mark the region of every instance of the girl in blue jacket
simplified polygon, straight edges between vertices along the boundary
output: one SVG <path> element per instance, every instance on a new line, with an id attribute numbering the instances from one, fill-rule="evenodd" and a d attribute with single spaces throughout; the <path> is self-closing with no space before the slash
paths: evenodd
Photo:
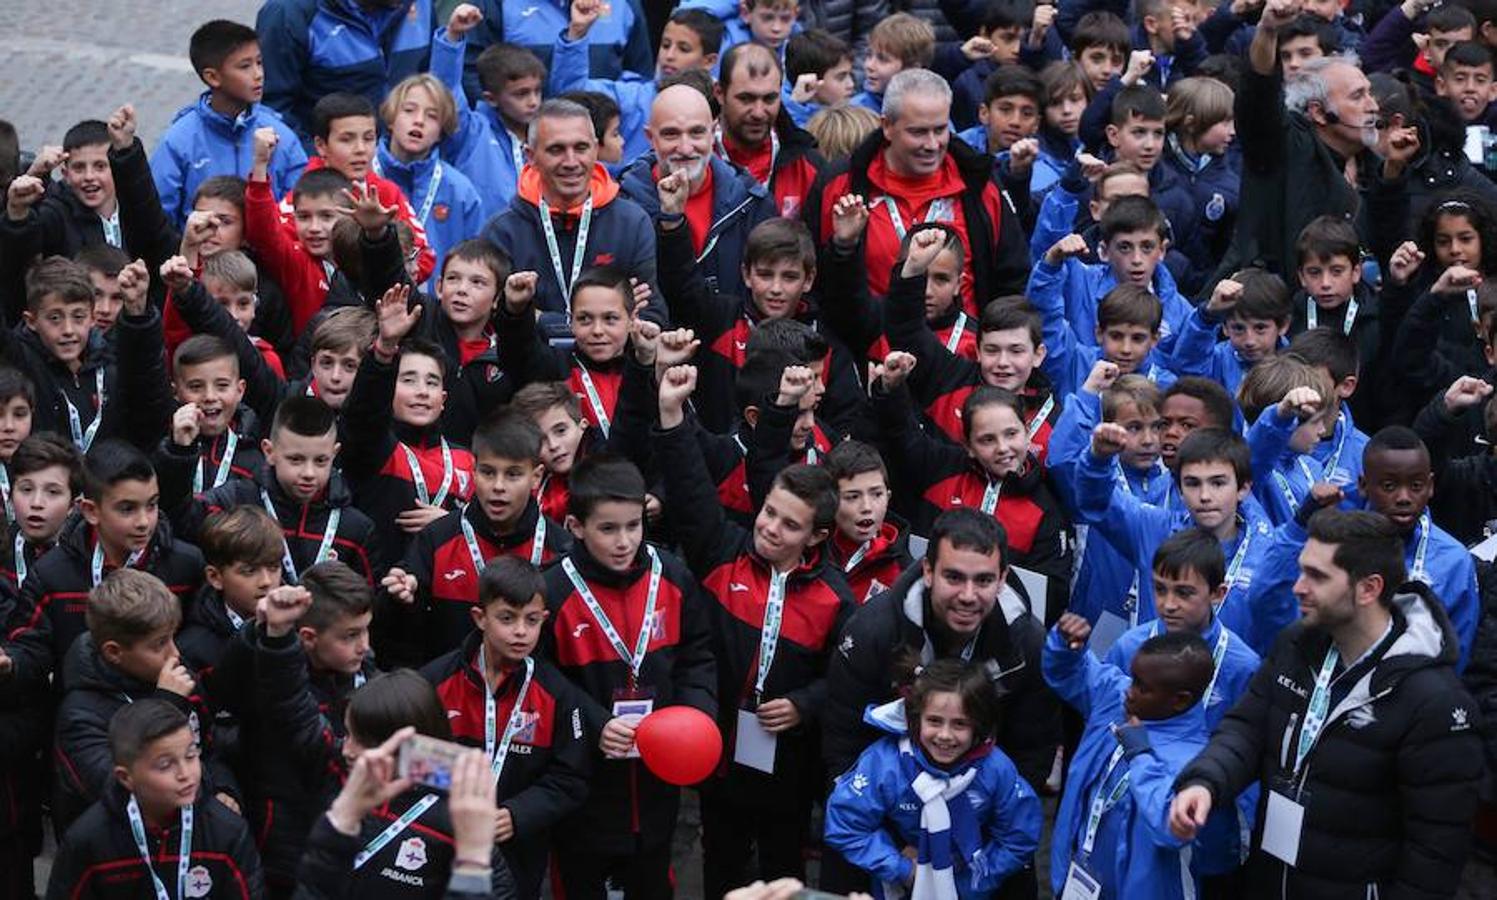
<path id="1" fill-rule="evenodd" d="M 826 806 L 825 841 L 852 863 L 872 874 L 876 897 L 928 900 L 991 896 L 1006 879 L 1032 865 L 1042 822 L 1041 804 L 1032 788 L 1019 776 L 1012 761 L 991 742 L 998 723 L 998 698 L 983 669 L 954 658 L 928 663 L 919 673 L 908 699 L 870 708 L 865 720 L 890 734 L 864 751 L 853 768 L 839 778 Z"/>

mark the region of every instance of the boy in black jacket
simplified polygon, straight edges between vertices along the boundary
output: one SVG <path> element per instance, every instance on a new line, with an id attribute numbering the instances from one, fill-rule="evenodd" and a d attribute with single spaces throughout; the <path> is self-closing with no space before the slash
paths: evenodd
<path id="1" fill-rule="evenodd" d="M 147 573 L 126 569 L 113 573 L 89 594 L 87 618 L 89 631 L 70 647 L 60 678 L 64 693 L 57 711 L 54 783 L 52 815 L 59 836 L 107 787 L 112 772 L 108 743 L 108 724 L 118 709 L 149 697 L 171 701 L 189 719 L 196 741 L 207 744 L 201 728 L 208 714 L 191 672 L 182 664 L 173 636 L 181 622 L 180 603 L 157 578 Z M 220 769 L 216 789 L 227 790 L 227 773 Z"/>
<path id="2" fill-rule="evenodd" d="M 462 647 L 431 662 L 421 672 L 434 686 L 445 709 L 454 740 L 472 746 L 482 746 L 493 770 L 497 770 L 500 827 L 496 836 L 522 898 L 538 898 L 553 826 L 582 806 L 592 768 L 592 736 L 583 725 L 582 709 L 587 700 L 548 660 L 533 656 L 547 617 L 544 580 L 526 561 L 506 555 L 485 567 L 479 579 L 479 602 L 471 612 L 477 631 L 466 639 Z"/>
<path id="3" fill-rule="evenodd" d="M 645 714 L 668 706 L 689 705 L 715 716 L 716 672 L 710 644 L 707 600 L 682 561 L 643 542 L 645 487 L 643 478 L 631 464 L 594 458 L 585 465 L 600 468 L 592 475 L 576 472 L 566 525 L 577 541 L 571 552 L 545 574 L 550 619 L 544 639 L 560 670 L 588 696 L 582 712 L 589 734 L 597 733 L 604 759 L 596 766 L 587 803 L 560 828 L 554 849 L 563 893 L 569 897 L 600 898 L 610 876 L 631 900 L 670 897 L 670 852 L 680 793 L 640 764 L 634 744 L 635 727 Z M 596 476 L 596 489 L 581 489 Z"/>
<path id="4" fill-rule="evenodd" d="M 85 599 L 107 573 L 127 567 L 155 574 L 181 603 L 196 592 L 202 580 L 202 557 L 195 547 L 174 539 L 167 524 L 159 521 L 157 479 L 148 458 L 138 449 L 119 440 L 105 440 L 85 457 L 84 490 L 78 513 L 65 523 L 56 546 L 37 561 L 22 585 L 20 598 L 7 623 L 7 636 L 19 681 L 39 690 L 85 628 Z"/>
<path id="5" fill-rule="evenodd" d="M 718 673 L 719 726 L 736 751 L 703 793 L 703 844 L 706 894 L 716 898 L 747 879 L 755 845 L 759 872 L 765 878 L 803 875 L 801 849 L 808 834 L 811 806 L 822 784 L 815 739 L 824 692 L 827 658 L 838 634 L 856 604 L 837 567 L 828 563 L 823 544 L 834 525 L 837 508 L 836 483 L 825 469 L 799 464 L 777 472 L 751 530 L 729 522 L 711 490 L 702 453 L 684 424 L 683 408 L 695 385 L 695 368 L 681 365 L 666 372 L 661 384 L 659 454 L 665 481 L 665 504 L 675 515 L 688 563 L 712 598 L 714 647 Z M 776 404 L 792 406 L 811 388 L 815 375 L 805 367 L 787 367 Z"/>
<path id="6" fill-rule="evenodd" d="M 121 707 L 108 723 L 108 750 L 113 766 L 104 795 L 76 823 L 61 844 L 52 869 L 47 898 L 82 897 L 125 900 L 151 896 L 232 898 L 258 900 L 264 892 L 259 856 L 245 820 L 213 797 L 200 795 L 203 774 L 197 738 L 188 716 L 173 702 L 148 697 Z"/>
<path id="7" fill-rule="evenodd" d="M 177 401 L 182 404 L 175 412 L 172 431 L 158 442 L 157 459 L 163 468 L 191 466 L 191 490 L 195 496 L 219 487 L 232 479 L 253 479 L 265 461 L 259 445 L 261 421 L 243 401 L 247 383 L 241 376 L 239 359 L 230 343 L 210 334 L 193 335 L 177 347 L 173 359 L 174 393 Z M 196 429 L 197 436 L 185 446 L 174 439 Z"/>
<path id="8" fill-rule="evenodd" d="M 30 379 L 18 369 L 6 365 L 0 367 L 0 501 L 3 505 L 6 520 L 13 523 L 16 518 L 12 503 L 10 467 L 12 456 L 21 443 L 32 434 L 36 403 L 35 388 Z"/>
<path id="9" fill-rule="evenodd" d="M 43 556 L 56 545 L 57 538 L 83 489 L 83 460 L 75 447 L 54 434 L 43 433 L 24 438 L 15 449 L 9 460 L 11 479 L 5 491 L 5 503 L 10 512 L 6 543 L 0 549 L 0 596 L 18 597 L 21 584 Z"/>

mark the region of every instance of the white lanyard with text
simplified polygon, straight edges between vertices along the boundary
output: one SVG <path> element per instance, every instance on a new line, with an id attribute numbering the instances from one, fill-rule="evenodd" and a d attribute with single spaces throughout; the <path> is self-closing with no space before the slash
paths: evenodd
<path id="1" fill-rule="evenodd" d="M 962 336 L 966 329 L 968 318 L 964 311 L 959 311 L 957 318 L 953 326 L 950 334 L 945 344 L 946 349 L 950 352 L 956 353 L 960 345 Z"/>
<path id="2" fill-rule="evenodd" d="M 402 815 L 388 826 L 366 845 L 354 859 L 353 866 L 355 870 L 361 868 L 364 864 L 436 803 L 439 798 L 434 794 L 427 794 L 414 804 Z"/>
<path id="3" fill-rule="evenodd" d="M 554 224 L 552 220 L 550 207 L 543 198 L 538 201 L 540 218 L 544 236 L 555 276 L 563 298 L 569 305 L 572 286 L 582 272 L 593 210 L 593 199 L 589 194 L 582 207 L 579 218 L 570 278 L 566 277 L 562 262 Z"/>
<path id="4" fill-rule="evenodd" d="M 1046 422 L 1055 405 L 1055 399 L 1052 393 L 1037 411 L 1028 424 L 1028 436 L 1031 441 Z"/>
<path id="5" fill-rule="evenodd" d="M 651 562 L 647 598 L 639 632 L 632 653 L 624 643 L 617 630 L 585 581 L 581 577 L 570 558 L 563 559 L 562 567 L 589 611 L 619 656 L 630 668 L 629 685 L 631 689 L 637 684 L 639 672 L 647 651 L 656 608 L 662 572 L 662 565 L 658 554 L 653 547 L 646 546 Z"/>
<path id="6" fill-rule="evenodd" d="M 485 753 L 491 760 L 491 771 L 496 784 L 501 775 L 505 761 L 514 737 L 524 719 L 523 708 L 533 676 L 535 663 L 529 656 L 525 660 L 525 674 L 503 732 L 496 743 L 497 719 L 497 706 L 491 689 L 488 684 L 484 650 L 480 643 L 477 665 L 485 686 Z"/>
<path id="7" fill-rule="evenodd" d="M 416 219 L 420 224 L 424 226 L 430 213 L 434 206 L 438 189 L 444 177 L 444 170 L 440 161 L 436 161 L 433 170 L 432 175 L 428 182 L 427 190 Z M 383 168 L 376 156 L 372 161 L 374 170 L 377 175 L 384 176 Z M 415 186 L 413 176 L 412 183 L 412 193 Z"/>
<path id="8" fill-rule="evenodd" d="M 985 489 L 980 508 L 981 512 L 986 515 L 994 515 L 1001 493 L 1002 480 L 994 480 L 990 478 Z"/>
<path id="9" fill-rule="evenodd" d="M 1469 312 L 1471 320 L 1473 324 L 1479 324 L 1479 314 L 1478 295 L 1476 289 L 1468 289 L 1466 293 Z"/>
<path id="10" fill-rule="evenodd" d="M 1295 754 L 1292 774 L 1297 777 L 1305 759 L 1317 740 L 1324 726 L 1329 710 L 1329 685 L 1339 659 L 1338 649 L 1332 645 L 1317 676 L 1301 728 Z"/>
<path id="11" fill-rule="evenodd" d="M 1337 417 L 1336 428 L 1340 433 L 1332 454 L 1328 457 L 1324 467 L 1324 477 L 1328 482 L 1333 478 L 1338 466 L 1345 444 L 1348 432 L 1351 430 L 1347 422 L 1345 411 L 1340 411 Z"/>
<path id="12" fill-rule="evenodd" d="M 931 202 L 922 221 L 928 223 L 951 221 L 953 217 L 954 205 L 950 197 L 940 197 Z M 907 228 L 894 199 L 886 195 L 878 198 L 888 211 L 893 229 L 901 242 L 907 237 Z"/>
<path id="13" fill-rule="evenodd" d="M 1093 849 L 1102 818 L 1121 798 L 1128 788 L 1131 772 L 1124 772 L 1111 791 L 1104 794 L 1107 782 L 1123 757 L 1123 747 L 1120 745 L 1114 750 L 1100 779 L 1091 803 L 1080 850 L 1084 856 L 1089 856 Z"/>
<path id="14" fill-rule="evenodd" d="M 512 161 L 515 169 L 517 183 L 524 166 L 524 156 L 522 143 L 518 137 L 512 133 L 508 134 L 510 144 Z"/>
<path id="15" fill-rule="evenodd" d="M 91 582 L 93 587 L 98 587 L 103 577 L 103 568 L 105 559 L 104 550 L 101 542 L 96 541 L 91 562 Z M 126 568 L 135 566 L 144 554 L 144 550 L 137 550 L 128 555 L 123 565 Z"/>
<path id="16" fill-rule="evenodd" d="M 460 519 L 460 525 L 474 569 L 475 576 L 480 576 L 485 566 L 485 561 L 477 541 L 476 535 L 465 514 Z M 531 553 L 529 560 L 532 566 L 539 566 L 543 556 L 547 530 L 545 514 L 538 512 L 537 522 L 533 533 Z"/>
<path id="17" fill-rule="evenodd" d="M 597 423 L 606 439 L 609 435 L 611 423 L 602 399 L 588 370 L 581 358 L 574 355 L 578 373 L 587 399 L 594 413 Z"/>
<path id="18" fill-rule="evenodd" d="M 117 209 L 110 217 L 100 217 L 105 242 L 110 246 L 124 250 L 124 243 L 120 215 Z"/>
<path id="19" fill-rule="evenodd" d="M 1228 592 L 1235 588 L 1239 574 L 1244 564 L 1253 535 L 1253 530 L 1244 523 L 1244 532 L 1240 543 L 1226 571 L 1225 581 Z"/>
<path id="20" fill-rule="evenodd" d="M 11 486 L 7 466 L 0 464 L 0 498 L 3 502 L 7 522 L 15 522 L 17 518 L 11 495 Z"/>
<path id="21" fill-rule="evenodd" d="M 151 878 L 157 900 L 171 900 L 171 895 L 155 871 L 146 839 L 144 824 L 137 800 L 132 793 L 127 804 L 127 815 L 132 835 L 145 867 Z M 180 809 L 180 831 L 177 867 L 177 900 L 185 900 L 188 874 L 190 868 L 193 825 L 193 807 L 187 806 Z"/>
<path id="22" fill-rule="evenodd" d="M 1426 558 L 1432 525 L 1427 509 L 1420 517 L 1418 524 L 1420 533 L 1416 547 L 1414 561 L 1410 571 L 1410 579 L 1429 584 L 1429 576 L 1426 566 Z"/>
<path id="23" fill-rule="evenodd" d="M 216 488 L 222 485 L 227 479 L 237 447 L 239 436 L 234 430 L 230 429 L 227 434 L 225 446 L 222 457 L 215 473 L 213 483 L 206 488 Z M 206 462 L 206 457 L 200 456 L 194 471 L 193 488 L 194 494 L 202 493 L 205 489 L 204 478 Z M 211 454 L 211 441 L 209 448 Z"/>
<path id="24" fill-rule="evenodd" d="M 23 534 L 19 533 L 15 536 L 14 547 L 14 568 L 16 575 L 16 583 L 19 588 L 24 583 L 27 573 L 27 565 L 25 557 L 25 550 L 26 542 Z"/>
<path id="25" fill-rule="evenodd" d="M 328 558 L 341 518 L 341 510 L 336 507 L 330 507 L 327 522 L 316 554 L 309 565 L 315 565 Z M 296 568 L 288 543 L 283 534 L 283 555 L 282 564 L 288 583 L 293 585 L 299 583 L 299 573 Z M 260 492 L 263 506 L 273 519 L 279 521 L 275 507 L 267 491 L 263 487 Z"/>
<path id="26" fill-rule="evenodd" d="M 103 366 L 96 369 L 95 380 L 98 405 L 95 417 L 86 430 L 82 429 L 80 413 L 64 390 L 62 394 L 67 410 L 71 435 L 74 444 L 83 452 L 87 452 L 93 442 L 103 418 L 107 397 L 105 389 L 105 374 Z"/>
<path id="27" fill-rule="evenodd" d="M 771 568 L 770 581 L 760 642 L 758 666 L 755 684 L 755 704 L 761 703 L 764 688 L 776 652 L 782 624 L 788 574 Z"/>
<path id="28" fill-rule="evenodd" d="M 1288 480 L 1282 473 L 1275 469 L 1272 474 L 1276 484 L 1286 500 L 1291 515 L 1297 514 L 1300 504 L 1296 498 Z M 1302 458 L 1297 460 L 1299 466 L 1308 484 L 1314 484 L 1315 478 Z"/>
<path id="29" fill-rule="evenodd" d="M 1359 303 L 1354 295 L 1348 302 L 1342 327 L 1342 331 L 1345 336 L 1350 336 L 1359 308 Z M 1313 298 L 1306 297 L 1306 310 L 1307 328 L 1312 329 L 1318 328 L 1318 316 L 1319 308 Z"/>
<path id="30" fill-rule="evenodd" d="M 412 449 L 402 441 L 399 445 L 405 455 L 412 479 L 413 485 L 418 503 L 424 506 L 442 506 L 448 494 L 453 476 L 453 461 L 450 447 L 446 439 L 442 438 L 440 443 L 442 459 L 442 476 L 437 493 L 433 498 L 426 483 L 425 475 L 418 458 Z"/>
<path id="31" fill-rule="evenodd" d="M 844 572 L 851 572 L 866 556 L 870 549 L 872 541 L 864 541 L 848 559 L 844 566 Z"/>

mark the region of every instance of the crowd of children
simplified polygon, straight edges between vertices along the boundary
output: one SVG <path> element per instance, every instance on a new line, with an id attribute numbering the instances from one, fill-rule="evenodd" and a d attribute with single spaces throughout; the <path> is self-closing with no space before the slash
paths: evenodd
<path id="1" fill-rule="evenodd" d="M 129 104 L 51 136 L 0 131 L 0 500 L 0 898 L 35 897 L 36 859 L 54 837 L 47 897 L 666 897 L 678 893 L 681 790 L 641 757 L 635 735 L 655 710 L 690 706 L 715 723 L 724 751 L 698 795 L 703 896 L 779 897 L 810 873 L 826 891 L 924 899 L 1016 898 L 1489 896 L 1497 882 L 1497 799 L 1481 780 L 1497 749 L 1481 715 L 1497 708 L 1497 288 L 1497 5 L 1488 0 L 1134 0 L 603 2 L 265 0 L 254 26 L 218 19 L 195 27 L 188 54 L 205 89 L 148 150 Z M 462 744 L 449 792 L 426 790 L 396 770 L 413 734 Z"/>

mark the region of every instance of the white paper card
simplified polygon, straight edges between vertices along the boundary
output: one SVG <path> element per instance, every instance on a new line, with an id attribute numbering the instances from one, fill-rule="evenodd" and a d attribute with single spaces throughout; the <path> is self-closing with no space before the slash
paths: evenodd
<path id="1" fill-rule="evenodd" d="M 629 700 L 616 700 L 613 705 L 613 713 L 614 717 L 620 717 L 637 726 L 640 720 L 653 711 L 653 700 L 647 699 L 631 699 Z M 634 744 L 623 758 L 640 758 L 638 747 Z"/>
<path id="2" fill-rule="evenodd" d="M 1101 885 L 1077 863 L 1073 861 L 1070 867 L 1060 900 L 1097 900 L 1101 893 Z"/>
<path id="3" fill-rule="evenodd" d="M 1099 659 L 1104 659 L 1107 653 L 1125 631 L 1130 627 L 1127 620 L 1109 611 L 1103 610 L 1093 628 L 1089 641 L 1089 646 L 1094 655 Z"/>
<path id="4" fill-rule="evenodd" d="M 754 712 L 740 709 L 737 713 L 737 723 L 734 762 L 768 774 L 773 774 L 774 770 L 777 741 L 776 735 L 765 730 Z"/>
<path id="5" fill-rule="evenodd" d="M 1011 565 L 1010 570 L 1019 580 L 1028 596 L 1030 611 L 1037 621 L 1044 623 L 1047 603 L 1047 593 L 1048 577 L 1042 574 L 1016 565 Z"/>
<path id="6" fill-rule="evenodd" d="M 1494 535 L 1473 546 L 1470 551 L 1473 556 L 1486 562 L 1491 563 L 1497 560 L 1497 535 Z"/>
<path id="7" fill-rule="evenodd" d="M 1304 814 L 1304 807 L 1280 793 L 1270 790 L 1265 816 L 1261 849 L 1291 866 L 1296 866 Z"/>
<path id="8" fill-rule="evenodd" d="M 925 557 L 928 546 L 928 539 L 922 536 L 912 534 L 909 536 L 908 547 L 911 555 L 917 562 Z"/>

